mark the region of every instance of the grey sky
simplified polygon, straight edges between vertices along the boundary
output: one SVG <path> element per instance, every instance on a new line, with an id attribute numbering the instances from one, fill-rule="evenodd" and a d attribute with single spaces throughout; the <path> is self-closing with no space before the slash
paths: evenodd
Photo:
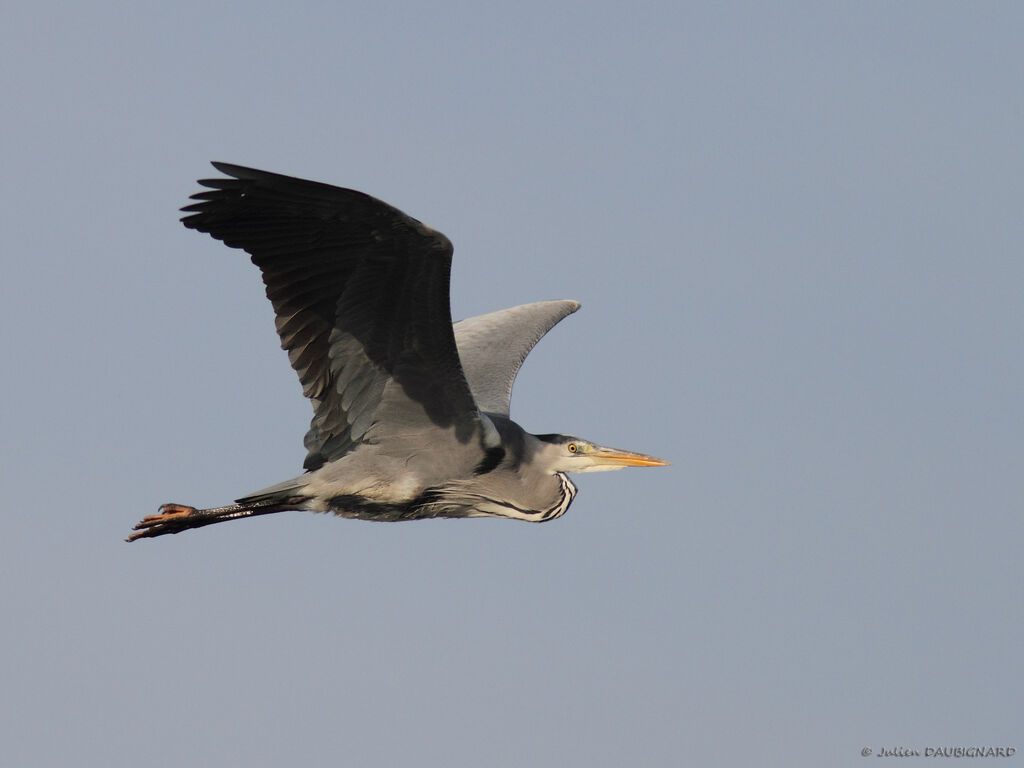
<path id="1" fill-rule="evenodd" d="M 0 766 L 326 765 L 864 765 L 861 748 L 1008 744 L 1022 750 L 1022 601 L 1024 229 L 1024 10 L 1011 3 L 716 4 L 642 3 L 221 4 L 21 3 L 5 8 L 0 55 L 4 100 L 0 302 L 3 535 L 1 539 Z M 566 517 L 540 527 L 495 519 L 380 525 L 293 512 L 127 546 L 129 526 L 165 501 L 212 506 L 295 474 L 310 410 L 279 346 L 258 273 L 245 256 L 180 226 L 177 211 L 215 158 L 366 190 L 446 233 L 454 241 L 453 312 L 457 318 L 542 298 L 575 298 L 584 304 L 533 351 L 516 386 L 512 415 L 533 432 L 563 431 L 673 460 L 673 467 L 577 477 L 580 493 Z"/>

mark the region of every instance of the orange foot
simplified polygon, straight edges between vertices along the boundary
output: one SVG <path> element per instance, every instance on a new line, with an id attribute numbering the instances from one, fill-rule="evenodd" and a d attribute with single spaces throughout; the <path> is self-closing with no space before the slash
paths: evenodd
<path id="1" fill-rule="evenodd" d="M 143 537 L 154 537 L 167 533 L 174 532 L 182 520 L 197 513 L 197 509 L 193 507 L 173 503 L 161 505 L 158 514 L 146 516 L 132 528 L 137 532 L 130 535 L 126 540 L 130 542 Z"/>

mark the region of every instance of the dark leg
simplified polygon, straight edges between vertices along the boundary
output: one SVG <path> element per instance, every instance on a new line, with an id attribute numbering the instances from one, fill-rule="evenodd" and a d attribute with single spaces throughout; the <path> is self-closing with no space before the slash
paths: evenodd
<path id="1" fill-rule="evenodd" d="M 281 507 L 272 505 L 246 507 L 238 504 L 214 508 L 202 509 L 176 504 L 166 504 L 161 506 L 158 514 L 147 516 L 134 526 L 133 530 L 137 532 L 130 535 L 125 541 L 131 542 L 138 539 L 178 533 L 182 531 L 235 519 L 283 511 Z"/>

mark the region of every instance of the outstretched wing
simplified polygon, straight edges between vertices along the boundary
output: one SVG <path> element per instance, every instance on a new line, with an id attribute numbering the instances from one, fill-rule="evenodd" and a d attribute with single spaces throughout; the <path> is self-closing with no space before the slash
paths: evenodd
<path id="1" fill-rule="evenodd" d="M 183 224 L 248 252 L 260 270 L 276 315 L 276 330 L 315 412 L 304 442 L 308 451 L 305 466 L 310 471 L 347 453 L 377 425 L 400 419 L 402 424 L 386 424 L 392 432 L 412 433 L 433 428 L 453 428 L 460 440 L 468 440 L 480 417 L 464 376 L 454 340 L 449 301 L 449 286 L 452 246 L 446 237 L 385 203 L 361 192 L 223 163 L 212 164 L 228 177 L 199 181 L 208 189 L 191 196 L 197 202 L 184 208 Z"/>
<path id="2" fill-rule="evenodd" d="M 569 300 L 557 300 L 522 305 L 462 320 L 454 325 L 455 339 L 464 372 L 477 406 L 481 411 L 508 416 L 512 389 L 519 368 L 536 343 L 559 321 L 579 308 L 580 303 Z"/>

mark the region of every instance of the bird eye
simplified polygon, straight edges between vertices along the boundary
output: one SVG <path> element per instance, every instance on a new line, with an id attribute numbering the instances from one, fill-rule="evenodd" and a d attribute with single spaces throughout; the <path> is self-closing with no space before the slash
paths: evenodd
<path id="1" fill-rule="evenodd" d="M 577 444 L 573 443 L 569 443 L 567 446 L 567 450 L 571 453 L 575 454 L 578 450 Z"/>

